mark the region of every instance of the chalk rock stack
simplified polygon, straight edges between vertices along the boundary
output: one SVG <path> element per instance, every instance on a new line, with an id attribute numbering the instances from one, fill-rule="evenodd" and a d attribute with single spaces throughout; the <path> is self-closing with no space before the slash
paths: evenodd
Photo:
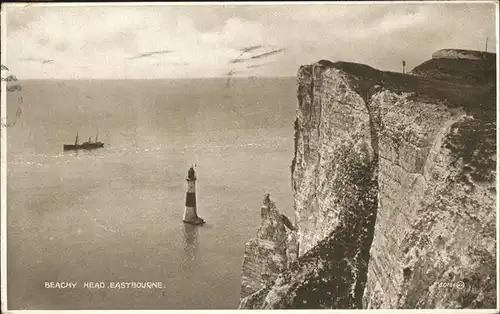
<path id="1" fill-rule="evenodd" d="M 286 216 L 280 213 L 273 201 L 270 198 L 269 194 L 266 194 L 261 209 L 261 224 L 257 232 L 257 237 L 246 243 L 245 250 L 245 254 L 243 264 L 243 276 L 241 290 L 241 298 L 245 297 L 260 289 L 266 282 L 270 282 L 275 279 L 277 274 L 284 270 L 297 254 L 297 250 L 294 245 L 293 228 L 292 224 Z"/>

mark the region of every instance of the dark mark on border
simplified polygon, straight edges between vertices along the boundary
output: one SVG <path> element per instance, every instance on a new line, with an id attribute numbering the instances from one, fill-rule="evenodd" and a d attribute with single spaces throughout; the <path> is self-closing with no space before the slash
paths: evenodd
<path id="1" fill-rule="evenodd" d="M 13 93 L 13 92 L 17 94 L 17 103 L 18 107 L 15 113 L 15 117 L 12 122 L 8 120 L 12 120 L 7 118 L 8 114 L 9 104 L 9 98 L 7 95 L 7 103 L 5 104 L 6 108 L 6 117 L 2 116 L 0 124 L 2 128 L 7 127 L 14 127 L 21 115 L 23 110 L 22 107 L 23 101 L 23 97 L 21 93 L 23 89 L 21 84 L 18 78 L 14 75 L 10 73 L 10 69 L 5 65 L 1 64 L 1 81 L 6 81 L 6 89 L 7 93 Z"/>

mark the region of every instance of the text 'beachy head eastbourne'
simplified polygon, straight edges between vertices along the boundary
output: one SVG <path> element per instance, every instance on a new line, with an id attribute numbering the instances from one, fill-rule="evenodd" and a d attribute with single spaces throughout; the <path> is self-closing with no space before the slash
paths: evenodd
<path id="1" fill-rule="evenodd" d="M 88 282 L 66 281 L 47 281 L 43 283 L 46 289 L 74 289 L 78 288 L 93 289 L 164 289 L 165 287 L 164 282 L 138 282 L 134 281 L 120 282 L 106 282 L 102 281 L 96 282 Z"/>

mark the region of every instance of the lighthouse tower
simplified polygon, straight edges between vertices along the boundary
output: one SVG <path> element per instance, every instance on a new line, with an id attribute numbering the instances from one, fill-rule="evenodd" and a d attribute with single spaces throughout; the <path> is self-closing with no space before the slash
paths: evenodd
<path id="1" fill-rule="evenodd" d="M 191 224 L 196 225 L 204 224 L 206 222 L 197 215 L 196 202 L 196 184 L 195 186 L 196 178 L 194 168 L 190 167 L 186 181 L 187 181 L 187 188 L 185 208 L 183 222 Z"/>

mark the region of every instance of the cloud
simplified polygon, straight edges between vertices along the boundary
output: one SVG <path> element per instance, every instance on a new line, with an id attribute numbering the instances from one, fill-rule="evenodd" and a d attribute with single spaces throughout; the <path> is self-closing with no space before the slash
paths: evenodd
<path id="1" fill-rule="evenodd" d="M 143 58 L 160 55 L 169 54 L 175 52 L 172 50 L 162 50 L 158 51 L 153 51 L 139 54 L 128 59 L 138 59 Z"/>
<path id="2" fill-rule="evenodd" d="M 256 45 L 252 46 L 246 47 L 240 49 L 240 51 L 243 53 L 241 54 L 246 53 L 247 53 L 257 49 L 259 49 L 263 47 L 262 45 Z"/>
<path id="3" fill-rule="evenodd" d="M 32 24 L 34 24 L 39 21 L 39 17 L 34 10 L 25 9 L 22 7 L 14 6 L 9 8 L 9 15 L 15 15 L 15 18 L 7 18 L 7 23 L 6 23 L 8 30 L 12 33 L 17 32 L 24 31 L 30 28 Z"/>
<path id="4" fill-rule="evenodd" d="M 286 50 L 283 48 L 277 49 L 274 47 L 270 47 L 262 45 L 256 45 L 254 46 L 245 47 L 238 50 L 242 52 L 240 53 L 237 58 L 230 59 L 228 63 L 234 64 L 246 62 L 258 59 L 264 58 L 284 52 Z M 251 51 L 252 52 L 256 52 L 254 51 L 257 50 L 257 54 L 249 55 Z"/>
<path id="5" fill-rule="evenodd" d="M 300 65 L 323 59 L 342 60 L 366 63 L 382 69 L 397 69 L 402 59 L 408 60 L 408 65 L 415 65 L 429 58 L 431 53 L 440 48 L 454 47 L 472 49 L 483 49 L 485 36 L 490 36 L 491 43 L 495 42 L 495 6 L 482 4 L 371 3 L 332 4 L 202 5 L 115 6 L 111 4 L 100 6 L 81 5 L 69 6 L 31 6 L 22 8 L 6 4 L 7 22 L 7 65 L 20 77 L 33 77 L 50 78 L 61 77 L 152 78 L 157 77 L 218 76 L 229 71 L 242 72 L 250 65 L 256 75 L 294 75 Z M 272 50 L 286 47 L 286 53 L 275 52 L 276 56 L 265 67 L 257 66 L 260 53 L 264 58 Z M 26 58 L 54 60 L 54 64 L 41 64 L 22 62 Z M 126 60 L 135 56 L 141 62 L 130 62 Z"/>
<path id="6" fill-rule="evenodd" d="M 48 59 L 31 58 L 24 58 L 20 60 L 25 61 L 30 61 L 39 62 L 43 64 L 49 63 L 53 63 L 54 60 Z"/>
<path id="7" fill-rule="evenodd" d="M 281 53 L 285 51 L 285 49 L 283 48 L 279 49 L 277 49 L 267 52 L 258 55 L 252 56 L 249 58 L 251 59 L 260 59 L 264 58 Z"/>
<path id="8" fill-rule="evenodd" d="M 261 67 L 267 65 L 267 63 L 263 63 L 265 64 L 258 64 L 248 65 L 247 68 L 254 68 Z"/>

